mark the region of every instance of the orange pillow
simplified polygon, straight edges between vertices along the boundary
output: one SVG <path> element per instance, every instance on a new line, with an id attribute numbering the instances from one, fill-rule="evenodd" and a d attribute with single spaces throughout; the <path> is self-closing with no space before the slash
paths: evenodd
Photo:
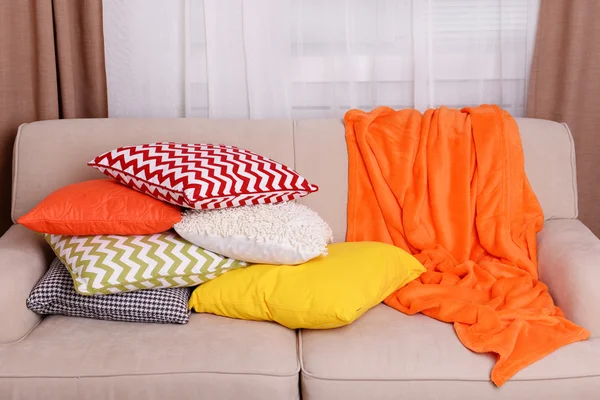
<path id="1" fill-rule="evenodd" d="M 137 235 L 158 233 L 171 229 L 173 225 L 181 220 L 180 207 L 165 203 L 120 184 L 115 181 L 102 179 L 83 182 L 70 185 L 62 188 L 49 195 L 31 211 L 17 220 L 17 222 L 37 232 L 61 235 L 104 235 L 108 234 L 123 235 Z"/>

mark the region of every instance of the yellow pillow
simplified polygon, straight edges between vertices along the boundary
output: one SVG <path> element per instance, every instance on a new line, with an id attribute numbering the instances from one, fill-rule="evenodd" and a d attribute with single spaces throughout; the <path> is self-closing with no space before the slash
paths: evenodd
<path id="1" fill-rule="evenodd" d="M 245 268 L 233 270 L 196 288 L 189 301 L 189 307 L 198 312 L 205 312 L 239 319 L 275 321 L 291 329 L 304 328 L 319 329 L 334 328 L 351 323 L 368 310 L 381 302 L 389 295 L 418 277 L 426 270 L 415 258 L 401 249 L 388 244 L 373 242 L 349 242 L 329 245 L 327 257 L 321 256 L 297 266 L 256 264 Z"/>

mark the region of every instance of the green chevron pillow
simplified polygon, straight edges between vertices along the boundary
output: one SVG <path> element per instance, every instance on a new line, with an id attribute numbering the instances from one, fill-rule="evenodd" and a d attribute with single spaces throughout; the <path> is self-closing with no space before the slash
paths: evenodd
<path id="1" fill-rule="evenodd" d="M 127 236 L 108 235 L 88 236 L 69 236 L 45 234 L 45 238 L 57 256 L 68 268 L 73 279 L 75 288 L 81 295 L 109 294 L 147 289 L 193 286 L 206 282 L 228 271 L 246 266 L 246 263 L 221 256 L 196 246 L 180 237 L 175 233 L 170 231 L 158 234 Z"/>

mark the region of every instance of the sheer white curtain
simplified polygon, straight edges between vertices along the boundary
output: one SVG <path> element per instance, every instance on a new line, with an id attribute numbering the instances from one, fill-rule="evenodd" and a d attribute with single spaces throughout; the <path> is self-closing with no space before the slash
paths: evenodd
<path id="1" fill-rule="evenodd" d="M 501 105 L 516 116 L 524 115 L 527 82 L 536 29 L 539 0 L 104 0 L 104 27 L 110 116 L 198 116 L 214 118 L 304 118 L 341 117 L 350 108 L 370 109 L 382 105 L 423 110 L 444 105 L 454 107 L 492 103 Z"/>

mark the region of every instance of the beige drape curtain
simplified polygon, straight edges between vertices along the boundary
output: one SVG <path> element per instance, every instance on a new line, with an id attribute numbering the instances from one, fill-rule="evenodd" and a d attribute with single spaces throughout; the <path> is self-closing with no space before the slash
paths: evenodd
<path id="1" fill-rule="evenodd" d="M 580 219 L 598 235 L 600 235 L 600 24 L 597 20 L 600 16 L 600 0 L 542 0 L 540 10 L 528 99 L 528 116 L 553 120 L 567 123 L 573 134 L 576 148 Z"/>
<path id="2" fill-rule="evenodd" d="M 0 0 L 0 235 L 10 224 L 10 199 L 12 148 L 17 129 L 21 123 L 47 119 L 97 117 L 107 117 L 107 100 L 102 21 L 102 0 Z"/>

